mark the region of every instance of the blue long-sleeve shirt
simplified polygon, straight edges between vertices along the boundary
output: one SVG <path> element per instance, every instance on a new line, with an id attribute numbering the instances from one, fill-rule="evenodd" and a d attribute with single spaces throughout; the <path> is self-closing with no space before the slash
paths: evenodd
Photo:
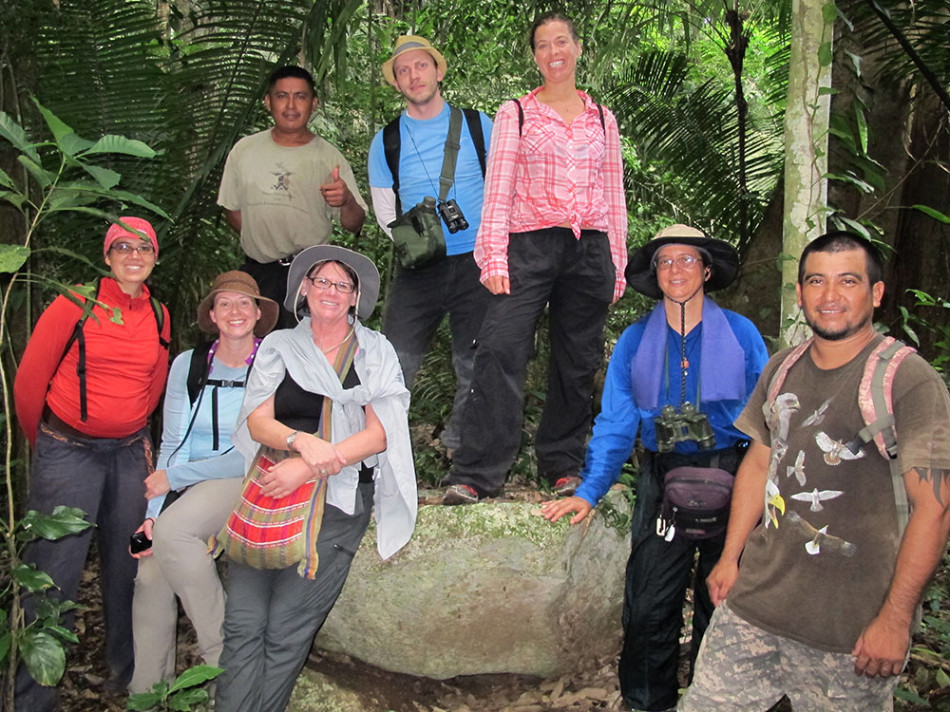
<path id="1" fill-rule="evenodd" d="M 581 474 L 583 481 L 575 494 L 594 506 L 619 478 L 624 463 L 632 453 L 638 430 L 644 447 L 657 452 L 657 443 L 654 419 L 664 405 L 680 406 L 681 376 L 680 363 L 681 337 L 677 331 L 667 326 L 667 352 L 665 385 L 661 390 L 659 402 L 654 410 L 646 410 L 637 406 L 634 399 L 631 368 L 646 327 L 649 314 L 623 331 L 608 365 L 600 412 L 595 420 L 592 437 L 587 448 L 585 467 Z M 768 358 L 767 349 L 755 326 L 746 318 L 728 310 L 722 310 L 745 356 L 746 394 L 751 393 Z M 707 417 L 716 439 L 716 448 L 726 448 L 748 439 L 733 424 L 745 405 L 743 400 L 702 402 L 701 410 Z M 700 354 L 702 325 L 701 321 L 686 337 L 686 349 L 690 364 L 686 384 L 686 401 L 695 402 L 702 358 L 715 358 L 715 354 Z M 675 444 L 675 451 L 683 453 L 696 452 L 699 448 L 693 440 Z"/>
<path id="2" fill-rule="evenodd" d="M 244 388 L 222 387 L 218 389 L 218 450 L 213 449 L 212 400 L 213 385 L 206 385 L 202 396 L 192 407 L 187 393 L 187 379 L 193 350 L 188 350 L 176 357 L 171 367 L 164 401 L 162 438 L 156 469 L 165 469 L 172 491 L 209 479 L 244 476 L 244 457 L 232 446 L 231 437 L 244 396 Z M 245 382 L 248 367 L 231 368 L 214 358 L 211 379 Z M 158 516 L 165 498 L 162 494 L 149 500 L 146 516 L 153 518 Z M 196 407 L 199 411 L 186 441 L 182 442 Z"/>

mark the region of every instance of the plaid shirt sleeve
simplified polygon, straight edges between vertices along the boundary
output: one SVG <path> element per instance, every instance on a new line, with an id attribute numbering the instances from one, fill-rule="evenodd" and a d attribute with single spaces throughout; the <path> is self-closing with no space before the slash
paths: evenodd
<path id="1" fill-rule="evenodd" d="M 517 160 L 521 141 L 517 109 L 513 100 L 500 107 L 496 115 L 492 132 L 487 166 L 481 224 L 477 236 L 473 255 L 481 271 L 481 279 L 483 283 L 489 278 L 495 276 L 508 277 L 507 249 L 509 240 L 510 218 L 517 166 Z"/>
<path id="2" fill-rule="evenodd" d="M 623 295 L 626 284 L 624 274 L 627 261 L 627 233 L 628 219 L 623 180 L 623 164 L 620 146 L 619 130 L 616 119 L 611 111 L 604 106 L 605 124 L 605 135 L 606 151 L 601 169 L 604 183 L 604 196 L 608 205 L 608 235 L 612 259 L 616 269 L 614 300 L 618 299 Z"/>

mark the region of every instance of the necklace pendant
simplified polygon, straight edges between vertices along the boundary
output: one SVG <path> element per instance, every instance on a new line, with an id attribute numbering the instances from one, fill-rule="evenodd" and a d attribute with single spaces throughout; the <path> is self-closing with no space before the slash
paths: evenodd
<path id="1" fill-rule="evenodd" d="M 690 364 L 689 363 L 688 359 L 684 358 L 681 363 L 681 367 L 684 369 L 688 369 Z"/>

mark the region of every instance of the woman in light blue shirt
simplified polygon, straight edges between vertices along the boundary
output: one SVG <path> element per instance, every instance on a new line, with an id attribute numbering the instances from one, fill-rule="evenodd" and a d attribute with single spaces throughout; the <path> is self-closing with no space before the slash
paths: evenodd
<path id="1" fill-rule="evenodd" d="M 244 458 L 231 444 L 231 436 L 244 395 L 244 385 L 262 337 L 272 329 L 278 317 L 278 304 L 261 296 L 256 281 L 246 273 L 231 270 L 218 276 L 197 311 L 197 323 L 203 331 L 218 335 L 211 344 L 181 353 L 171 366 L 163 413 L 164 427 L 157 468 L 146 480 L 146 496 L 149 500 L 146 518 L 137 533 L 140 541 L 132 555 L 139 559 L 133 606 L 135 670 L 129 691 L 136 693 L 149 691 L 154 683 L 175 678 L 177 595 L 196 630 L 199 653 L 206 664 L 216 665 L 221 649 L 225 596 L 207 540 L 220 530 L 240 494 L 244 473 Z"/>

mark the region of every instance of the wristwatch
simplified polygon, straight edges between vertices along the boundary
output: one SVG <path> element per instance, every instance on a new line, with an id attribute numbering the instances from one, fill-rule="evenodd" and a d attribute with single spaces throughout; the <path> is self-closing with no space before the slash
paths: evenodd
<path id="1" fill-rule="evenodd" d="M 293 444 L 300 432 L 299 430 L 296 430 L 288 436 L 287 435 L 286 441 L 287 449 L 293 452 Z"/>

